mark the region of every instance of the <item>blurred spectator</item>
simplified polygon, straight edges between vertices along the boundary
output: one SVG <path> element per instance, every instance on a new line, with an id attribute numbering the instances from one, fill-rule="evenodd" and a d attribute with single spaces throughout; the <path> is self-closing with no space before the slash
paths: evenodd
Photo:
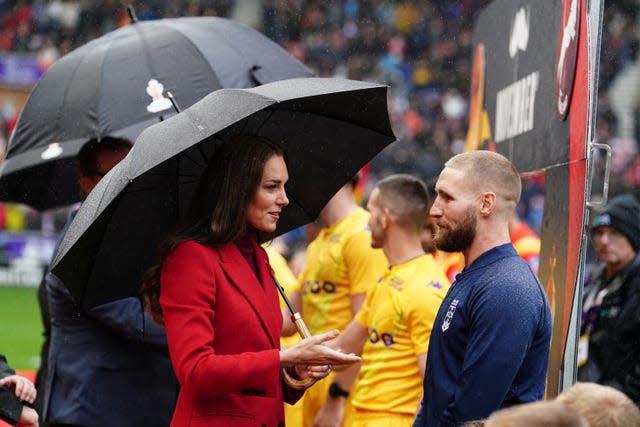
<path id="1" fill-rule="evenodd" d="M 640 256 L 638 252 L 640 245 L 640 203 L 631 195 L 622 195 L 611 200 L 600 214 L 596 216 L 591 226 L 591 233 L 595 249 L 600 262 L 591 271 L 584 290 L 581 335 L 578 353 L 578 379 L 611 386 L 626 393 L 636 404 L 640 403 L 640 343 L 637 338 L 640 322 L 638 307 L 640 303 Z"/>
<path id="2" fill-rule="evenodd" d="M 437 173 L 448 158 L 462 150 L 465 131 L 474 17 L 490 0 L 433 1 L 403 0 L 222 0 L 207 2 L 196 0 L 151 0 L 135 3 L 137 16 L 141 20 L 200 15 L 214 15 L 238 19 L 256 27 L 305 63 L 320 76 L 337 76 L 361 80 L 373 80 L 389 84 L 392 125 L 401 142 L 377 156 L 371 164 L 372 181 L 391 173 L 404 172 L 417 175 L 426 181 Z M 596 135 L 597 142 L 610 143 L 622 162 L 617 163 L 612 172 L 610 189 L 613 196 L 640 185 L 640 153 L 630 147 L 619 156 L 617 138 L 622 137 L 638 143 L 640 128 L 634 124 L 638 109 L 634 100 L 636 89 L 632 84 L 633 96 L 623 81 L 637 67 L 640 33 L 637 0 L 618 0 L 604 5 Z M 56 59 L 92 39 L 129 23 L 130 19 L 122 3 L 115 0 L 0 0 L 0 52 L 17 52 L 35 55 L 42 70 L 46 70 Z M 532 195 L 525 213 L 520 216 L 539 234 L 542 219 L 540 213 L 541 192 Z M 8 137 L 17 117 L 17 113 L 0 120 L 0 139 Z M 596 156 L 596 168 L 601 166 Z"/>
<path id="3" fill-rule="evenodd" d="M 516 212 L 514 213 L 509 220 L 509 233 L 516 252 L 528 263 L 535 275 L 537 275 L 538 271 L 540 250 L 541 243 L 540 239 L 531 229 L 526 222 L 521 220 Z"/>

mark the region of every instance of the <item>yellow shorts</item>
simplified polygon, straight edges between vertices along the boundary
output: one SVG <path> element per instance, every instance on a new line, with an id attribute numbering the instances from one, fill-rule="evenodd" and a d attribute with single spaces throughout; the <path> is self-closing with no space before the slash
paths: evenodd
<path id="1" fill-rule="evenodd" d="M 351 414 L 351 423 L 350 427 L 412 427 L 415 416 L 414 415 L 400 414 L 396 414 L 384 412 L 368 411 L 362 410 L 357 408 L 353 408 Z"/>

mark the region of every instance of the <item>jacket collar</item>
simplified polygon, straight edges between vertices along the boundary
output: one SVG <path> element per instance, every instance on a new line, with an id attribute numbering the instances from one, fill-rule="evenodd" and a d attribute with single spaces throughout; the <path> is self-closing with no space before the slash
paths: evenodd
<path id="1" fill-rule="evenodd" d="M 234 243 L 230 243 L 217 248 L 220 255 L 221 266 L 230 281 L 246 299 L 255 311 L 269 337 L 270 342 L 275 348 L 279 348 L 279 338 L 282 326 L 281 313 L 279 309 L 277 290 L 272 275 L 266 252 L 255 241 L 253 242 L 256 259 L 258 277 Z"/>

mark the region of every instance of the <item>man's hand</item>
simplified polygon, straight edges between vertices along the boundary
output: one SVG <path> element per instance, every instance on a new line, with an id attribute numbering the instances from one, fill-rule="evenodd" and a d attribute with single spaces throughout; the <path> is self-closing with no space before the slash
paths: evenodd
<path id="1" fill-rule="evenodd" d="M 11 375 L 0 379 L 0 386 L 3 386 L 11 390 L 17 398 L 23 401 L 30 403 L 34 403 L 37 393 L 34 384 L 26 378 L 19 375 Z"/>
<path id="2" fill-rule="evenodd" d="M 23 406 L 22 412 L 17 427 L 38 427 L 39 424 L 38 419 L 38 414 L 34 409 L 27 406 Z"/>

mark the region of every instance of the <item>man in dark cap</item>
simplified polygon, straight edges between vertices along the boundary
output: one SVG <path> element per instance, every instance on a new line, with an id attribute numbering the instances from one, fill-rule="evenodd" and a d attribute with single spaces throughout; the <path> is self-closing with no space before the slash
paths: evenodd
<path id="1" fill-rule="evenodd" d="M 623 195 L 612 199 L 602 212 L 596 216 L 591 227 L 591 235 L 600 263 L 594 267 L 585 286 L 581 324 L 581 335 L 578 354 L 578 380 L 594 382 L 613 387 L 627 394 L 636 404 L 640 404 L 640 300 L 640 257 L 637 252 L 640 247 L 640 203 L 632 195 Z"/>

